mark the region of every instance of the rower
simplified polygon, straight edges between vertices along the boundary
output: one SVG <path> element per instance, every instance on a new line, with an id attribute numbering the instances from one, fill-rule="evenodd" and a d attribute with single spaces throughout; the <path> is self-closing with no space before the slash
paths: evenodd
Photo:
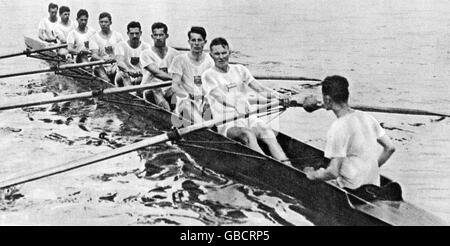
<path id="1" fill-rule="evenodd" d="M 186 123 L 198 123 L 203 121 L 203 113 L 208 106 L 202 90 L 202 80 L 201 76 L 204 71 L 214 66 L 214 62 L 212 58 L 203 52 L 204 46 L 207 42 L 206 37 L 207 35 L 205 29 L 202 27 L 193 26 L 188 33 L 190 49 L 188 53 L 176 56 L 169 68 L 169 72 L 172 76 L 173 81 L 172 88 L 174 95 L 172 98 L 171 103 L 176 104 L 175 113 L 182 117 Z"/>
<path id="2" fill-rule="evenodd" d="M 304 168 L 307 176 L 310 180 L 336 180 L 339 186 L 352 189 L 356 189 L 364 185 L 373 185 L 380 186 L 380 168 L 391 156 L 395 150 L 392 142 L 376 119 L 367 113 L 351 109 L 348 104 L 349 92 L 348 88 L 349 86 L 347 79 L 340 76 L 331 76 L 326 78 L 322 83 L 323 107 L 327 110 L 332 110 L 337 117 L 331 126 L 327 134 L 327 138 L 324 156 L 331 160 L 326 170 L 322 168 L 315 170 L 311 167 Z M 306 98 L 303 104 L 306 111 L 313 111 L 318 108 L 319 102 L 311 96 Z M 383 149 L 380 155 L 379 149 L 380 144 Z"/>
<path id="3" fill-rule="evenodd" d="M 215 38 L 210 45 L 210 55 L 214 61 L 215 66 L 206 70 L 202 76 L 203 86 L 204 92 L 211 106 L 211 112 L 214 119 L 232 116 L 237 114 L 244 114 L 250 112 L 250 101 L 248 97 L 248 88 L 257 93 L 258 99 L 257 103 L 266 104 L 273 100 L 282 99 L 287 99 L 287 97 L 271 89 L 260 84 L 252 75 L 247 68 L 239 64 L 229 64 L 230 50 L 228 42 L 223 38 Z M 262 141 L 267 145 L 272 156 L 276 159 L 288 165 L 291 164 L 278 142 L 272 129 L 260 119 L 255 114 L 246 119 L 240 119 L 236 121 L 217 126 L 217 129 L 220 134 L 240 142 L 248 146 L 254 150 L 264 154 L 258 143 L 258 139 Z"/>
<path id="4" fill-rule="evenodd" d="M 152 34 L 151 35 L 154 43 L 152 47 L 142 53 L 141 57 L 144 70 L 144 74 L 142 82 L 143 84 L 161 82 L 161 80 L 171 80 L 172 78 L 168 73 L 168 67 L 176 56 L 181 54 L 173 48 L 167 46 L 166 41 L 169 36 L 168 32 L 168 28 L 166 24 L 159 22 L 155 22 L 151 27 Z M 164 95 L 165 95 L 164 89 L 157 89 L 153 90 L 144 91 L 144 97 L 148 100 L 155 103 L 169 111 L 171 110 L 169 103 Z M 171 95 L 170 90 L 167 90 L 169 101 Z"/>
<path id="5" fill-rule="evenodd" d="M 55 28 L 58 22 L 58 16 L 57 18 L 58 10 L 58 5 L 53 3 L 48 4 L 48 9 L 49 17 L 44 18 L 39 22 L 39 26 L 38 28 L 39 32 L 38 35 L 40 40 L 50 43 L 57 43 Z"/>
<path id="6" fill-rule="evenodd" d="M 59 43 L 64 44 L 68 43 L 67 42 L 67 38 L 69 33 L 70 32 L 76 28 L 76 27 L 75 23 L 71 20 L 70 19 L 70 8 L 66 6 L 60 6 L 59 11 L 60 19 L 56 25 L 55 29 L 56 37 Z M 67 47 L 63 49 L 59 49 L 58 52 L 59 56 L 67 58 L 68 54 L 69 55 Z"/>
<path id="7" fill-rule="evenodd" d="M 114 59 L 115 59 L 115 46 L 120 42 L 124 40 L 121 34 L 118 32 L 111 30 L 112 18 L 111 14 L 104 12 L 99 15 L 99 23 L 101 30 L 96 32 L 89 41 L 90 45 L 90 49 L 92 53 L 91 61 L 102 60 L 108 61 Z M 94 71 L 96 75 L 108 81 L 114 80 L 117 68 L 115 64 L 106 64 L 104 65 L 100 65 L 94 68 Z"/>
<path id="8" fill-rule="evenodd" d="M 115 86 L 124 86 L 137 85 L 141 83 L 142 79 L 143 66 L 140 57 L 144 50 L 149 50 L 151 46 L 147 43 L 141 40 L 142 31 L 141 28 L 141 23 L 133 21 L 127 25 L 127 34 L 129 38 L 127 41 L 122 41 L 117 44 L 116 54 L 117 64 L 117 73 L 115 79 Z"/>
<path id="9" fill-rule="evenodd" d="M 89 56 L 91 55 L 91 51 L 89 49 L 89 40 L 94 33 L 95 35 L 95 30 L 87 26 L 89 16 L 88 12 L 84 9 L 80 9 L 77 13 L 77 17 L 78 27 L 73 30 L 69 32 L 67 39 L 68 49 L 69 53 L 76 56 L 76 63 L 85 62 L 89 62 Z"/>

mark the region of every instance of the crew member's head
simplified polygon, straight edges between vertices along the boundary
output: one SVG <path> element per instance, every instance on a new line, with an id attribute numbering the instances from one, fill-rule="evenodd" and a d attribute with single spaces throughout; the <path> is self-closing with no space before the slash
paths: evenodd
<path id="1" fill-rule="evenodd" d="M 205 44 L 207 43 L 206 37 L 207 35 L 205 29 L 202 27 L 197 26 L 193 26 L 188 33 L 188 38 L 189 38 L 188 42 L 191 48 L 191 51 L 196 52 L 202 52 Z"/>
<path id="2" fill-rule="evenodd" d="M 106 12 L 102 12 L 99 16 L 99 24 L 102 31 L 109 31 L 112 23 L 112 18 L 111 14 L 110 14 Z"/>
<path id="3" fill-rule="evenodd" d="M 348 91 L 349 84 L 346 78 L 341 76 L 336 75 L 330 76 L 325 78 L 322 83 L 323 106 L 325 109 L 330 110 L 333 104 L 337 104 L 340 105 L 348 103 L 349 95 L 349 89 Z"/>
<path id="4" fill-rule="evenodd" d="M 168 28 L 166 24 L 159 22 L 155 22 L 151 27 L 152 32 L 151 36 L 154 41 L 155 48 L 156 47 L 165 47 L 166 45 L 166 41 L 169 36 L 168 32 Z"/>
<path id="5" fill-rule="evenodd" d="M 58 10 L 58 5 L 53 3 L 50 3 L 48 6 L 48 10 L 50 18 L 52 19 L 57 18 Z"/>
<path id="6" fill-rule="evenodd" d="M 215 62 L 215 66 L 220 69 L 226 69 L 229 63 L 230 49 L 227 40 L 221 37 L 219 37 L 212 40 L 210 46 L 210 55 L 214 61 Z"/>
<path id="7" fill-rule="evenodd" d="M 85 28 L 87 26 L 88 22 L 89 15 L 87 10 L 84 9 L 80 9 L 77 13 L 77 20 L 79 28 Z"/>
<path id="8" fill-rule="evenodd" d="M 141 28 L 141 24 L 139 22 L 133 21 L 127 25 L 127 35 L 128 35 L 130 40 L 135 41 L 139 41 L 142 34 Z"/>
<path id="9" fill-rule="evenodd" d="M 59 9 L 59 14 L 62 22 L 67 22 L 69 20 L 70 16 L 70 8 L 66 6 L 61 6 Z"/>

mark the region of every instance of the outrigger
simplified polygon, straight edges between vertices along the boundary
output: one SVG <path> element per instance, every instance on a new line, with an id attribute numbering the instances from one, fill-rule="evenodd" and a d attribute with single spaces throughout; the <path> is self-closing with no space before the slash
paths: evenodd
<path id="1" fill-rule="evenodd" d="M 399 226 L 422 225 L 447 225 L 440 218 L 402 199 L 400 186 L 385 176 L 381 176 L 381 190 L 386 190 L 395 199 L 377 198 L 372 199 L 366 195 L 339 187 L 332 182 L 310 181 L 302 171 L 307 165 L 315 168 L 326 167 L 329 161 L 324 156 L 322 151 L 286 135 L 281 132 L 277 134 L 278 141 L 292 162 L 292 167 L 284 164 L 267 155 L 258 153 L 235 141 L 218 134 L 210 129 L 212 122 L 185 128 L 173 131 L 171 120 L 175 115 L 131 93 L 122 93 L 118 98 L 115 93 L 102 93 L 102 100 L 114 102 L 131 114 L 137 115 L 159 127 L 163 134 L 134 144 L 109 151 L 80 160 L 75 161 L 36 173 L 0 182 L 1 189 L 94 163 L 142 148 L 153 144 L 170 140 L 193 157 L 198 164 L 242 183 L 282 193 L 299 200 L 305 207 L 314 211 L 314 215 L 308 215 L 307 219 L 318 225 L 388 225 Z M 73 83 L 79 88 L 88 91 L 109 90 L 115 86 L 95 76 L 80 67 L 59 73 L 73 78 Z M 407 110 L 394 108 L 378 108 L 365 106 L 368 111 L 384 112 L 393 109 L 398 113 L 411 113 L 449 117 L 449 115 L 419 110 Z M 31 38 L 25 38 L 25 44 L 30 49 L 41 50 L 46 48 L 44 44 Z M 56 52 L 45 50 L 42 55 L 57 57 Z M 259 111 L 268 114 L 281 108 L 274 105 L 272 109 Z M 86 92 L 86 96 L 95 96 L 99 94 Z M 302 106 L 293 101 L 290 106 Z M 17 105 L 10 105 L 6 108 L 21 107 Z M 72 74 L 83 74 L 83 78 L 79 76 L 75 77 Z M 167 86 L 171 83 L 167 83 L 161 86 Z M 51 65 L 56 61 L 50 61 Z M 84 80 L 90 80 L 89 84 Z M 233 119 L 222 119 L 225 121 Z"/>

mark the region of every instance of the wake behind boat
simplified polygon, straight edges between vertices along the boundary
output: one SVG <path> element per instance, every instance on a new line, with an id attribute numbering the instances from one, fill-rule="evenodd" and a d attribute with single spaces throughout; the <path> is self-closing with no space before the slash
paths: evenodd
<path id="1" fill-rule="evenodd" d="M 291 161 L 294 167 L 287 166 L 269 156 L 258 153 L 237 142 L 218 134 L 211 130 L 202 130 L 184 135 L 181 140 L 176 141 L 177 145 L 192 156 L 198 164 L 214 171 L 225 175 L 239 182 L 283 193 L 301 201 L 304 206 L 317 213 L 306 218 L 318 225 L 440 225 L 444 224 L 439 218 L 401 199 L 401 188 L 393 181 L 383 176 L 381 178 L 381 185 L 386 190 L 395 193 L 396 200 L 376 199 L 372 200 L 362 194 L 340 188 L 332 182 L 318 182 L 310 181 L 302 171 L 304 167 L 310 166 L 318 168 L 326 166 L 329 161 L 323 155 L 322 151 L 301 142 L 282 133 L 278 133 L 277 138 L 282 147 Z M 163 131 L 170 131 L 172 124 L 171 120 L 175 115 L 161 108 L 132 94 L 125 93 L 118 96 L 105 96 L 101 99 L 115 103 L 130 114 L 138 115 L 157 126 Z M 95 90 L 114 87 L 111 83 L 100 80 L 81 68 L 61 71 L 61 75 L 72 77 L 74 85 L 82 90 Z M 34 56 L 54 64 L 61 61 L 54 52 L 46 50 Z M 37 50 L 45 48 L 44 44 L 31 38 L 25 38 L 25 43 L 30 50 Z"/>

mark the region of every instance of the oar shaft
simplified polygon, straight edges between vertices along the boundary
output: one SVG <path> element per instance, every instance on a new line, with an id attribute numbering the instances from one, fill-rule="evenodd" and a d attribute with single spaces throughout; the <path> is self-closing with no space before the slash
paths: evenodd
<path id="1" fill-rule="evenodd" d="M 16 177 L 0 182 L 0 189 L 2 189 L 36 180 L 75 169 L 95 163 L 106 160 L 125 154 L 129 153 L 138 149 L 144 148 L 148 146 L 164 142 L 169 140 L 168 134 L 162 134 L 157 136 L 141 141 L 131 145 L 100 153 L 93 156 L 74 161 L 53 167 Z"/>
<path id="2" fill-rule="evenodd" d="M 0 110 L 5 110 L 17 108 L 27 107 L 53 103 L 89 98 L 98 96 L 100 92 L 100 94 L 104 95 L 108 95 L 129 92 L 141 90 L 145 90 L 158 88 L 170 86 L 173 83 L 169 82 L 160 82 L 162 83 L 147 84 L 136 86 L 131 86 L 118 88 L 114 88 L 106 89 L 102 91 L 92 91 L 62 96 L 46 99 L 42 99 L 30 101 L 0 105 Z"/>
<path id="3" fill-rule="evenodd" d="M 34 74 L 50 72 L 54 72 L 58 71 L 65 70 L 73 69 L 88 66 L 93 66 L 111 63 L 116 62 L 114 61 L 96 61 L 94 62 L 81 63 L 64 65 L 57 67 L 55 67 L 44 69 L 29 71 L 14 73 L 2 75 L 0 75 L 0 79 L 3 78 L 13 77 L 18 76 Z"/>
<path id="4" fill-rule="evenodd" d="M 255 79 L 262 80 L 280 80 L 297 81 L 322 81 L 319 79 L 311 78 L 296 76 L 255 76 L 254 75 Z"/>
<path id="5" fill-rule="evenodd" d="M 363 105 L 351 105 L 351 108 L 363 111 L 375 112 L 392 113 L 400 114 L 419 115 L 440 116 L 446 117 L 450 117 L 450 115 L 446 114 L 442 114 L 440 113 L 423 110 L 417 109 L 400 108 L 390 107 L 378 107 Z"/>
<path id="6" fill-rule="evenodd" d="M 26 55 L 34 53 L 45 52 L 45 51 L 49 51 L 62 48 L 66 48 L 67 46 L 67 44 L 62 44 L 64 45 L 55 46 L 41 49 L 31 50 L 27 50 L 20 52 L 10 54 L 2 55 L 1 54 L 0 59 L 8 58 L 17 56 Z"/>

